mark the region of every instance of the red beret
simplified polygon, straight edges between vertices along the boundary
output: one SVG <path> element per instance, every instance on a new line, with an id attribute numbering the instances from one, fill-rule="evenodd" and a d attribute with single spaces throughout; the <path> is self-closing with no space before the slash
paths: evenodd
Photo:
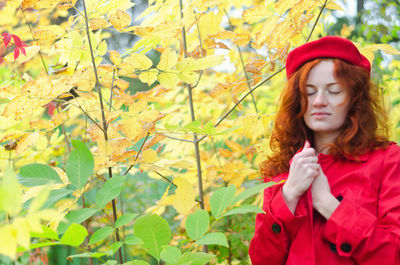
<path id="1" fill-rule="evenodd" d="M 351 64 L 359 66 L 365 68 L 369 73 L 371 67 L 370 63 L 367 58 L 362 55 L 357 48 L 352 42 L 347 39 L 339 37 L 333 36 L 327 36 L 310 42 L 296 48 L 289 53 L 286 62 L 286 74 L 288 79 L 295 72 L 304 64 L 307 62 L 317 58 L 336 58 L 341 59 Z"/>

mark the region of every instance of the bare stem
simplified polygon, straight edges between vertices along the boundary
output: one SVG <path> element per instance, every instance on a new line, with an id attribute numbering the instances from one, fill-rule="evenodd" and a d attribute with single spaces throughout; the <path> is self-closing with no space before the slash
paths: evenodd
<path id="1" fill-rule="evenodd" d="M 203 189 L 202 176 L 201 163 L 199 145 L 198 138 L 196 133 L 193 133 L 194 142 L 195 148 L 196 161 L 197 169 L 198 180 L 199 192 L 200 205 L 203 210 L 204 208 L 204 200 Z M 195 118 L 194 106 L 193 101 L 192 88 L 188 83 L 187 87 L 189 99 L 190 110 L 191 116 L 191 120 L 193 121 L 197 120 Z M 187 57 L 187 50 L 186 33 L 185 26 L 183 26 L 182 29 L 182 35 L 184 52 L 184 56 Z M 183 21 L 183 5 L 182 0 L 179 0 L 180 8 L 180 12 L 181 18 Z"/>
<path id="2" fill-rule="evenodd" d="M 85 237 L 85 243 L 87 247 L 87 251 L 90 252 L 89 241 L 89 236 Z M 82 207 L 85 208 L 85 199 L 83 193 L 81 197 Z M 84 226 L 87 231 L 88 231 L 88 220 L 85 220 L 84 222 Z M 89 261 L 90 265 L 93 265 L 93 261 L 91 257 L 89 257 Z"/>
<path id="3" fill-rule="evenodd" d="M 241 63 L 246 80 L 247 85 L 249 90 L 251 90 L 251 86 L 250 79 L 246 70 L 243 57 L 242 54 L 242 52 L 239 45 L 237 44 L 235 44 L 236 47 L 238 51 Z M 251 93 L 252 100 L 255 110 L 258 115 L 259 112 L 256 103 L 255 98 L 253 93 Z M 224 9 L 225 14 L 228 19 L 230 29 L 233 33 L 233 26 L 230 18 L 226 10 Z"/>
<path id="4" fill-rule="evenodd" d="M 103 132 L 105 140 L 108 141 L 107 126 L 107 122 L 105 116 L 105 111 L 100 85 L 97 69 L 94 56 L 92 44 L 91 45 L 90 32 L 88 22 L 88 18 L 85 1 L 86 0 L 82 0 L 84 12 L 86 30 L 88 41 L 91 57 L 94 72 L 96 80 L 96 85 L 95 85 L 99 98 L 100 105 L 102 117 Z M 113 215 L 114 223 L 115 223 L 117 219 L 116 201 L 114 198 L 112 201 Z M 119 263 L 124 263 L 123 260 L 121 247 L 120 249 L 119 247 L 118 254 Z M 119 229 L 116 229 L 115 232 L 116 241 L 120 241 Z M 108 172 L 109 178 L 112 178 L 112 167 L 108 167 Z"/>

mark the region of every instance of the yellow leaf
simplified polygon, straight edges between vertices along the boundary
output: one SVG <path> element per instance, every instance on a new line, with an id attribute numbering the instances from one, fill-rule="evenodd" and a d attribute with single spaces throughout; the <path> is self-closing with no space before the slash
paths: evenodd
<path id="1" fill-rule="evenodd" d="M 196 60 L 190 68 L 191 71 L 202 70 L 213 67 L 219 65 L 223 62 L 224 58 L 222 55 L 212 55 Z"/>
<path id="2" fill-rule="evenodd" d="M 141 82 L 146 83 L 149 85 L 153 84 L 157 79 L 158 71 L 157 69 L 150 69 L 150 70 L 143 72 L 138 76 Z"/>
<path id="3" fill-rule="evenodd" d="M 155 162 L 157 159 L 157 152 L 155 150 L 151 149 L 146 149 L 148 150 L 143 151 L 142 156 L 143 162 L 146 163 L 150 164 Z"/>
<path id="4" fill-rule="evenodd" d="M 39 138 L 39 134 L 37 133 L 28 133 L 21 137 L 21 138 L 18 143 L 16 150 L 16 154 L 19 155 L 20 155 L 25 151 L 30 148 L 33 144 L 35 144 L 38 138 Z"/>
<path id="5" fill-rule="evenodd" d="M 173 73 L 162 73 L 158 75 L 158 80 L 163 87 L 172 89 L 175 88 L 180 81 L 180 79 L 177 74 Z"/>
<path id="6" fill-rule="evenodd" d="M 11 168 L 7 168 L 3 173 L 2 181 L 0 183 L 0 209 L 12 216 L 18 214 L 21 209 L 22 205 L 22 192 L 21 187 L 17 180 L 17 178 L 14 172 Z"/>
<path id="7" fill-rule="evenodd" d="M 16 232 L 14 228 L 10 225 L 6 225 L 1 227 L 0 228 L 0 239 L 1 237 L 0 244 L 0 254 L 10 257 L 13 261 L 16 257 L 17 243 L 16 236 Z"/>
<path id="8" fill-rule="evenodd" d="M 162 54 L 161 53 L 160 61 L 157 66 L 158 69 L 163 71 L 167 71 L 173 68 L 177 63 L 177 56 L 176 52 L 168 48 L 167 49 L 166 48 Z"/>
<path id="9" fill-rule="evenodd" d="M 173 182 L 177 187 L 175 194 L 175 195 L 171 196 L 173 201 L 172 203 L 175 209 L 181 214 L 186 214 L 194 207 L 195 203 L 195 191 L 193 185 L 186 179 L 182 177 L 178 177 L 174 178 Z"/>
<path id="10" fill-rule="evenodd" d="M 109 20 L 112 25 L 117 29 L 121 29 L 126 27 L 130 25 L 131 23 L 131 16 L 126 12 L 120 9 L 118 9 L 110 15 L 110 19 Z"/>
<path id="11" fill-rule="evenodd" d="M 110 56 L 110 60 L 116 65 L 120 64 L 122 60 L 119 53 L 117 51 L 113 50 L 111 50 L 110 52 L 109 50 Z"/>
<path id="12" fill-rule="evenodd" d="M 43 188 L 42 188 L 40 193 L 36 196 L 35 196 L 30 204 L 28 213 L 32 213 L 35 212 L 41 208 L 46 201 L 48 197 L 50 192 L 50 188 L 49 187 L 45 187 Z"/>
<path id="13" fill-rule="evenodd" d="M 40 49 L 40 47 L 38 46 L 30 46 L 25 48 L 26 52 L 26 57 L 24 54 L 20 53 L 19 57 L 17 58 L 15 62 L 19 64 L 23 63 L 29 60 L 34 56 L 37 54 Z M 13 53 L 14 52 L 10 53 L 6 56 L 4 58 L 5 61 L 10 62 L 14 62 L 14 57 Z"/>
<path id="14" fill-rule="evenodd" d="M 374 58 L 374 52 L 378 50 L 380 50 L 383 52 L 388 53 L 386 54 L 399 55 L 400 53 L 400 52 L 392 46 L 388 44 L 371 44 L 373 45 L 368 45 L 359 49 L 362 54 L 371 62 L 373 62 Z"/>
<path id="15" fill-rule="evenodd" d="M 326 7 L 326 9 L 336 10 L 343 11 L 345 10 L 338 4 L 332 1 L 330 1 Z"/>
<path id="16" fill-rule="evenodd" d="M 17 218 L 13 221 L 12 226 L 15 230 L 13 230 L 17 232 L 16 234 L 16 238 L 17 244 L 22 246 L 23 247 L 28 249 L 29 248 L 30 240 L 30 226 L 27 219 L 18 217 L 20 218 Z"/>
<path id="17" fill-rule="evenodd" d="M 189 71 L 185 71 L 178 74 L 178 75 L 181 80 L 189 84 L 194 84 L 198 80 L 199 76 L 197 73 Z"/>
<path id="18" fill-rule="evenodd" d="M 263 5 L 264 6 L 260 6 L 252 8 L 246 9 L 243 13 L 243 18 L 247 23 L 252 24 L 273 15 L 273 13 L 270 8 L 268 8 Z"/>
<path id="19" fill-rule="evenodd" d="M 346 38 L 349 36 L 354 29 L 354 28 L 353 24 L 352 26 L 348 26 L 347 24 L 344 24 L 340 32 L 340 36 Z"/>
<path id="20" fill-rule="evenodd" d="M 73 77 L 73 81 L 74 85 L 76 85 L 79 90 L 85 91 L 89 91 L 95 86 L 96 82 L 94 73 L 92 67 L 85 67 L 77 70 L 76 71 Z"/>
<path id="21" fill-rule="evenodd" d="M 136 69 L 141 70 L 146 70 L 150 68 L 153 64 L 151 60 L 146 56 L 142 54 L 132 53 L 132 54 L 123 60 L 126 64 L 127 63 L 133 67 L 134 69 L 131 69 L 131 72 L 135 70 Z"/>
<path id="22" fill-rule="evenodd" d="M 109 24 L 106 19 L 98 17 L 96 18 L 94 18 L 90 19 L 89 23 L 89 27 L 94 30 L 107 28 L 109 25 Z"/>
<path id="23" fill-rule="evenodd" d="M 225 143 L 232 151 L 237 152 L 241 152 L 239 153 L 243 152 L 243 150 L 244 148 L 239 144 L 233 141 L 228 140 L 226 141 L 225 142 Z"/>

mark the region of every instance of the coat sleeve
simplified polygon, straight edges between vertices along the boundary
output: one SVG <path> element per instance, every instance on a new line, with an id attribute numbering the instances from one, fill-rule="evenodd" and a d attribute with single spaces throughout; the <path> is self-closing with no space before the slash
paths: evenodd
<path id="1" fill-rule="evenodd" d="M 255 233 L 250 243 L 249 254 L 253 265 L 282 265 L 286 263 L 291 241 L 295 236 L 299 227 L 304 220 L 306 215 L 306 209 L 303 198 L 299 202 L 296 208 L 295 214 L 293 215 L 287 206 L 282 194 L 282 189 L 283 183 L 264 190 L 264 196 L 263 209 L 266 213 L 257 214 L 256 218 Z"/>
<path id="2" fill-rule="evenodd" d="M 323 237 L 336 245 L 338 255 L 354 259 L 357 264 L 370 265 L 382 264 L 389 265 L 400 265 L 400 147 L 396 146 L 390 146 L 386 153 L 382 167 L 381 184 L 379 190 L 377 216 L 353 201 L 344 199 L 329 218 L 325 227 Z"/>

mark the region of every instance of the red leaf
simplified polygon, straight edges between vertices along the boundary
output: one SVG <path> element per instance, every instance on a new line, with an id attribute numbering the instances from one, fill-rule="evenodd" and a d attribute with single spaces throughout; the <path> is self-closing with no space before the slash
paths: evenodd
<path id="1" fill-rule="evenodd" d="M 23 46 L 19 47 L 20 51 L 21 49 L 22 55 L 23 53 L 26 57 L 26 52 Z M 26 46 L 26 45 L 25 44 L 25 46 Z"/>
<path id="2" fill-rule="evenodd" d="M 4 32 L 1 36 L 3 37 L 3 42 L 4 40 L 5 47 L 7 47 L 11 39 L 11 34 L 5 32 L 5 34 Z"/>
<path id="3" fill-rule="evenodd" d="M 14 41 L 14 44 L 18 47 L 22 47 L 23 44 L 20 38 L 16 35 L 13 34 L 11 35 Z"/>
<path id="4" fill-rule="evenodd" d="M 17 46 L 14 50 L 14 61 L 19 57 L 20 51 L 18 47 Z"/>

